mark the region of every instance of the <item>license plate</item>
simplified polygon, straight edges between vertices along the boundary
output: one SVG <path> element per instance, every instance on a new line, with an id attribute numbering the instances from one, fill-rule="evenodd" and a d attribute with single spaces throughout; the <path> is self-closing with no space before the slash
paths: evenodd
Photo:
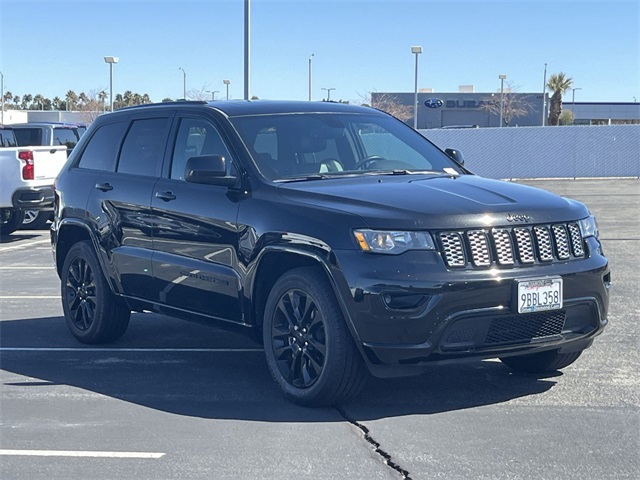
<path id="1" fill-rule="evenodd" d="M 542 279 L 534 279 L 517 282 L 518 313 L 527 313 L 544 311 L 561 309 L 563 305 L 563 287 L 562 278 L 546 278 Z"/>

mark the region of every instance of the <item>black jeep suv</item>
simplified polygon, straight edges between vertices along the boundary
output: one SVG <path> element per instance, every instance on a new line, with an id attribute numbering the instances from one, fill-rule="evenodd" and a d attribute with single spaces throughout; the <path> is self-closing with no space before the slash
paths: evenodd
<path id="1" fill-rule="evenodd" d="M 149 310 L 192 320 L 238 326 L 260 334 L 271 374 L 288 398 L 305 405 L 330 405 L 357 394 L 368 375 L 387 377 L 421 373 L 434 361 L 498 358 L 514 370 L 545 373 L 573 363 L 607 324 L 610 272 L 599 241 L 595 220 L 583 204 L 526 186 L 481 178 L 467 171 L 457 150 L 441 151 L 414 130 L 389 115 L 373 109 L 332 103 L 240 101 L 236 102 L 181 102 L 135 107 L 100 116 L 81 139 L 56 181 L 56 217 L 51 231 L 67 326 L 79 341 L 89 343 L 111 342 L 125 333 L 131 311 Z"/>

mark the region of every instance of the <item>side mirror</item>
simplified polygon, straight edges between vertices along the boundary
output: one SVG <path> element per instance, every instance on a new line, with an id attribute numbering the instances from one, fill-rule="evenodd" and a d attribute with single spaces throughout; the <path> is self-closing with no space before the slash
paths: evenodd
<path id="1" fill-rule="evenodd" d="M 202 155 L 189 158 L 186 163 L 184 178 L 186 182 L 222 186 L 231 186 L 235 184 L 237 180 L 236 176 L 231 175 L 225 157 L 220 155 Z"/>
<path id="2" fill-rule="evenodd" d="M 446 150 L 445 148 L 445 153 L 457 163 L 462 166 L 464 166 L 464 159 L 462 154 L 459 150 L 448 148 Z"/>

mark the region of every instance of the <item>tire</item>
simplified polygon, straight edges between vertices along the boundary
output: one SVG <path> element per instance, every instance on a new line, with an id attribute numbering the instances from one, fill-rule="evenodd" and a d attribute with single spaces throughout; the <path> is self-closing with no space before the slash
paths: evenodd
<path id="1" fill-rule="evenodd" d="M 111 342 L 121 337 L 128 327 L 131 312 L 123 300 L 116 296 L 111 290 L 102 272 L 97 258 L 90 241 L 82 241 L 73 245 L 66 256 L 62 269 L 61 280 L 61 289 L 63 309 L 67 325 L 73 335 L 81 342 L 89 344 L 95 344 Z"/>
<path id="2" fill-rule="evenodd" d="M 0 236 L 5 236 L 10 234 L 14 232 L 22 225 L 24 218 L 24 212 L 14 209 L 0 209 Z"/>
<path id="3" fill-rule="evenodd" d="M 575 362 L 582 354 L 582 350 L 578 351 L 561 354 L 556 349 L 535 354 L 500 358 L 501 362 L 514 370 L 527 373 L 546 373 L 555 371 L 566 367 Z"/>
<path id="4" fill-rule="evenodd" d="M 24 219 L 20 229 L 38 230 L 43 228 L 49 220 L 51 215 L 49 211 L 26 210 L 24 213 Z"/>
<path id="5" fill-rule="evenodd" d="M 297 404 L 308 406 L 322 406 L 333 405 L 356 395 L 362 389 L 369 375 L 346 324 L 330 284 L 322 271 L 311 266 L 290 270 L 277 280 L 268 297 L 265 309 L 263 328 L 264 349 L 268 366 L 272 376 L 286 397 Z"/>

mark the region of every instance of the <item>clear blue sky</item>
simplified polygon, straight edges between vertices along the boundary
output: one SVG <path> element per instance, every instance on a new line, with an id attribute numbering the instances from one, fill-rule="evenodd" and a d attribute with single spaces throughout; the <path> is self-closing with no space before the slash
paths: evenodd
<path id="1" fill-rule="evenodd" d="M 321 88 L 332 87 L 331 98 L 358 101 L 370 91 L 413 92 L 414 82 L 414 57 L 409 48 L 413 45 L 424 46 L 419 62 L 419 88 L 434 88 L 436 92 L 456 92 L 459 85 L 474 84 L 476 92 L 496 92 L 500 86 L 498 74 L 506 74 L 520 92 L 538 92 L 542 90 L 544 63 L 548 64 L 548 74 L 562 71 L 574 79 L 577 101 L 629 102 L 640 98 L 640 0 L 628 1 L 438 1 L 346 0 L 338 1 L 288 0 L 251 0 L 251 94 L 270 99 L 308 99 L 308 58 L 313 53 L 313 98 L 318 100 L 327 94 Z M 72 1 L 0 0 L 1 43 L 0 70 L 4 75 L 5 90 L 20 95 L 27 93 L 63 98 L 69 89 L 89 94 L 109 87 L 109 68 L 102 58 L 106 55 L 118 56 L 121 62 L 114 66 L 114 92 L 148 93 L 153 101 L 182 97 L 183 81 L 182 66 L 187 74 L 187 89 L 225 91 L 222 79 L 230 79 L 230 97 L 243 98 L 243 0 L 180 0 Z"/>

